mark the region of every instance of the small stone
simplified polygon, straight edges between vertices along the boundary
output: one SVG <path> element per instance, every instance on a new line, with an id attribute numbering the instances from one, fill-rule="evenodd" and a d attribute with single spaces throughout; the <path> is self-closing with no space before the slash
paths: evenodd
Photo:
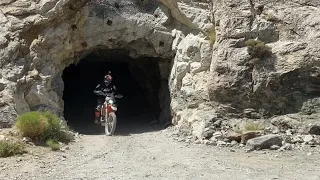
<path id="1" fill-rule="evenodd" d="M 0 83 L 0 91 L 3 91 L 5 88 L 5 84 L 1 82 Z"/>
<path id="2" fill-rule="evenodd" d="M 280 146 L 276 145 L 273 145 L 269 148 L 272 150 L 276 150 L 280 149 Z"/>
<path id="3" fill-rule="evenodd" d="M 31 139 L 27 137 L 23 137 L 22 141 L 27 143 L 33 141 Z"/>
<path id="4" fill-rule="evenodd" d="M 302 136 L 297 135 L 297 136 L 292 137 L 291 142 L 294 143 L 302 143 L 303 141 L 301 137 Z"/>
<path id="5" fill-rule="evenodd" d="M 308 145 L 314 145 L 316 144 L 312 141 L 307 142 Z"/>
<path id="6" fill-rule="evenodd" d="M 222 141 L 217 141 L 217 145 L 220 146 L 226 146 L 228 144 L 226 142 Z"/>
<path id="7" fill-rule="evenodd" d="M 261 132 L 259 131 L 245 131 L 247 132 L 243 132 L 241 136 L 241 143 L 244 144 L 250 139 L 257 137 L 261 135 Z"/>
<path id="8" fill-rule="evenodd" d="M 230 152 L 235 152 L 235 150 L 234 149 L 230 149 Z"/>
<path id="9" fill-rule="evenodd" d="M 276 128 L 272 130 L 272 133 L 275 134 L 279 134 L 280 132 L 279 128 Z"/>
<path id="10" fill-rule="evenodd" d="M 279 149 L 280 151 L 291 150 L 293 149 L 293 144 L 285 143 L 287 144 L 285 144 Z"/>
<path id="11" fill-rule="evenodd" d="M 216 127 L 220 127 L 222 123 L 222 120 L 218 120 L 216 121 L 212 124 Z"/>
<path id="12" fill-rule="evenodd" d="M 303 137 L 303 141 L 306 142 L 311 142 L 313 140 L 313 136 L 311 135 L 306 135 Z"/>
<path id="13" fill-rule="evenodd" d="M 257 153 L 261 154 L 267 154 L 267 152 L 265 151 L 262 151 Z"/>
<path id="14" fill-rule="evenodd" d="M 193 139 L 195 137 L 191 136 L 187 136 L 187 139 Z"/>
<path id="15" fill-rule="evenodd" d="M 8 139 L 3 135 L 0 135 L 0 139 L 1 141 L 6 140 Z"/>
<path id="16" fill-rule="evenodd" d="M 221 139 L 223 136 L 222 132 L 220 131 L 218 131 L 214 133 L 212 137 L 213 137 L 217 139 Z"/>
<path id="17" fill-rule="evenodd" d="M 248 153 L 252 151 L 253 150 L 248 148 L 244 150 L 247 154 Z"/>
<path id="18" fill-rule="evenodd" d="M 214 130 L 210 129 L 206 131 L 201 135 L 205 138 L 208 139 L 209 139 L 213 136 Z"/>
<path id="19" fill-rule="evenodd" d="M 213 142 L 209 140 L 205 140 L 204 139 L 203 144 L 208 145 L 212 145 L 213 143 Z"/>
<path id="20" fill-rule="evenodd" d="M 306 154 L 308 155 L 306 156 L 311 156 L 312 154 L 312 152 L 310 152 Z"/>
<path id="21" fill-rule="evenodd" d="M 291 136 L 293 134 L 291 129 L 287 129 L 289 130 L 286 130 L 286 134 L 287 136 Z"/>
<path id="22" fill-rule="evenodd" d="M 1 36 L 0 37 L 0 47 L 1 47 L 7 44 L 8 42 L 8 41 L 5 37 Z"/>
<path id="23" fill-rule="evenodd" d="M 176 141 L 181 142 L 185 140 L 182 138 L 178 138 L 178 140 Z"/>
<path id="24" fill-rule="evenodd" d="M 239 133 L 233 132 L 229 132 L 227 135 L 227 139 L 231 140 L 232 141 L 240 142 L 241 140 L 241 134 Z"/>
<path id="25" fill-rule="evenodd" d="M 279 157 L 278 153 L 277 155 L 276 153 L 275 157 Z"/>
<path id="26" fill-rule="evenodd" d="M 240 144 L 236 141 L 235 140 L 231 141 L 230 145 L 231 143 L 231 146 L 236 146 L 234 145 Z"/>

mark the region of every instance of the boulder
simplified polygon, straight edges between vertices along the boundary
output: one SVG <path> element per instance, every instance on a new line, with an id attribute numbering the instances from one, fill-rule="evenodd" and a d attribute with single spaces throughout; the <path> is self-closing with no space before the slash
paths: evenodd
<path id="1" fill-rule="evenodd" d="M 247 141 L 246 146 L 247 148 L 251 150 L 255 150 L 268 149 L 275 145 L 279 146 L 280 148 L 282 145 L 282 139 L 279 135 L 269 134 L 267 135 L 266 135 L 254 138 Z"/>
<path id="2" fill-rule="evenodd" d="M 320 135 L 320 126 L 316 125 L 312 125 L 314 126 L 311 126 L 308 132 L 308 133 L 316 135 Z"/>

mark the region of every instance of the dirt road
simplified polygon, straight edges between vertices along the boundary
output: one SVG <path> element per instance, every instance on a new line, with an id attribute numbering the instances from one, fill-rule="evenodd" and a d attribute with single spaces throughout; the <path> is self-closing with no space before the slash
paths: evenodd
<path id="1" fill-rule="evenodd" d="M 262 180 L 281 179 L 300 180 L 304 179 L 309 180 L 320 180 L 320 154 L 307 154 L 308 152 L 289 151 L 285 152 L 256 152 L 246 153 L 242 150 L 236 148 L 235 152 L 231 152 L 229 148 L 223 148 L 193 144 L 189 144 L 173 140 L 170 129 L 155 131 L 151 131 L 149 127 L 149 132 L 143 132 L 133 131 L 129 134 L 124 134 L 125 130 L 118 129 L 118 135 L 111 137 L 107 137 L 103 135 L 81 135 L 77 142 L 70 145 L 70 149 L 65 152 L 52 152 L 46 148 L 40 149 L 20 157 L 15 157 L 4 159 L 0 159 L 0 180 L 7 180 L 11 179 L 36 180 L 77 180 L 136 179 L 213 179 L 244 180 L 253 179 Z M 136 129 L 132 125 L 130 129 Z"/>

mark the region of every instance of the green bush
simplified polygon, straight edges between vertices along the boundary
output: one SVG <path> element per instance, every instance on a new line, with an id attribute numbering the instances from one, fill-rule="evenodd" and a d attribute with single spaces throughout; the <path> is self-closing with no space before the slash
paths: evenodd
<path id="1" fill-rule="evenodd" d="M 67 133 L 68 129 L 67 125 L 62 123 L 60 119 L 54 114 L 50 112 L 29 112 L 19 116 L 16 123 L 17 128 L 22 135 L 26 137 L 30 137 L 31 139 L 36 140 L 46 141 L 50 139 L 66 143 L 70 142 L 73 138 Z"/>
<path id="2" fill-rule="evenodd" d="M 66 132 L 68 129 L 67 125 L 63 124 L 62 123 L 60 119 L 54 114 L 49 112 L 45 112 L 43 113 L 42 113 L 44 117 L 46 117 L 47 120 L 49 125 L 46 131 L 45 132 L 45 139 L 53 139 L 62 142 L 70 142 L 71 140 L 68 136 L 67 132 Z"/>
<path id="3" fill-rule="evenodd" d="M 12 156 L 26 153 L 26 151 L 24 145 L 16 142 L 13 142 L 2 140 L 0 142 L 0 157 L 8 157 Z"/>
<path id="4" fill-rule="evenodd" d="M 24 114 L 23 114 L 18 117 L 16 122 L 16 126 L 18 130 L 21 134 L 22 136 L 31 138 L 33 140 L 43 140 L 44 138 L 43 136 L 49 125 L 49 124 L 46 118 L 39 112 L 29 112 Z"/>
<path id="5" fill-rule="evenodd" d="M 252 58 L 262 58 L 268 56 L 270 56 L 272 53 L 271 48 L 269 46 L 265 45 L 265 43 L 261 41 L 252 39 L 250 39 L 245 42 L 245 43 L 247 47 L 247 50 L 249 54 Z"/>
<path id="6" fill-rule="evenodd" d="M 59 141 L 53 139 L 49 139 L 46 141 L 46 145 L 51 148 L 51 150 L 55 151 L 60 150 L 60 146 Z"/>

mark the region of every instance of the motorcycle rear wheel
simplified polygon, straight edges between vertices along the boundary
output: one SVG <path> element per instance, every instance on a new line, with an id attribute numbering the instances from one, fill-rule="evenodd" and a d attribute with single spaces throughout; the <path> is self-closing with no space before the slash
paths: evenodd
<path id="1" fill-rule="evenodd" d="M 105 116 L 105 134 L 108 136 L 112 136 L 114 133 L 116 128 L 117 120 L 116 114 L 114 112 L 110 112 L 108 116 Z"/>

